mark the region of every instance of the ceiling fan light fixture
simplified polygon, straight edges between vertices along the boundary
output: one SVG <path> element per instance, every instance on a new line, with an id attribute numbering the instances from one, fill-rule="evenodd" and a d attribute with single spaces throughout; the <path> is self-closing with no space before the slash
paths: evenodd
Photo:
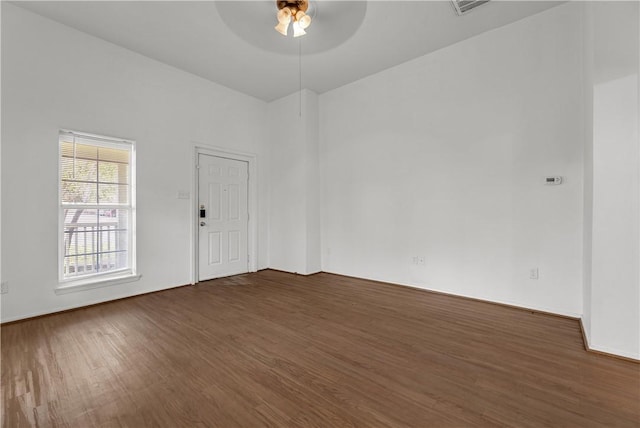
<path id="1" fill-rule="evenodd" d="M 287 36 L 289 23 L 288 22 L 286 23 L 279 23 L 274 27 L 276 31 L 285 36 Z"/>
<path id="2" fill-rule="evenodd" d="M 294 33 L 293 35 L 294 37 L 298 37 L 302 36 L 306 34 L 306 31 L 301 27 L 299 22 L 298 21 L 294 21 L 293 26 Z"/>
<path id="3" fill-rule="evenodd" d="M 287 29 L 288 26 L 292 21 L 293 25 L 294 37 L 299 37 L 306 34 L 305 29 L 309 27 L 311 23 L 311 17 L 306 12 L 309 7 L 309 0 L 277 0 L 276 3 L 278 9 L 277 16 L 278 22 L 279 24 L 275 26 L 276 31 L 285 36 L 288 34 Z"/>
<path id="4" fill-rule="evenodd" d="M 285 7 L 281 9 L 280 9 L 277 14 L 277 18 L 278 22 L 282 24 L 286 23 L 287 24 L 291 21 L 292 17 L 292 12 L 290 8 L 289 7 Z"/>
<path id="5" fill-rule="evenodd" d="M 309 27 L 311 23 L 311 17 L 303 12 L 301 10 L 296 16 L 297 21 L 299 25 L 302 29 L 305 29 Z M 298 15 L 302 15 L 299 18 Z"/>

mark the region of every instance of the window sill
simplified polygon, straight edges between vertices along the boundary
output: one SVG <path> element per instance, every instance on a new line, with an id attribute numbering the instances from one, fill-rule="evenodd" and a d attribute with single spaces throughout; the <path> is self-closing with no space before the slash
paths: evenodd
<path id="1" fill-rule="evenodd" d="M 128 273 L 120 275 L 97 278 L 92 278 L 62 283 L 55 289 L 55 294 L 59 295 L 98 288 L 125 283 L 137 281 L 141 278 L 141 274 L 134 274 Z"/>

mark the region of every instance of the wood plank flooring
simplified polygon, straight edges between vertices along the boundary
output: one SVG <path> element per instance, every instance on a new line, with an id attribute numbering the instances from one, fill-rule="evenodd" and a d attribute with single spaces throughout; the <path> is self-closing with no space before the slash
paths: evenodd
<path id="1" fill-rule="evenodd" d="M 573 427 L 640 427 L 640 365 L 584 351 L 578 321 L 396 286 L 326 274 L 303 277 L 270 270 L 208 282 L 1 326 L 2 426 L 7 427 L 232 427 L 237 426 L 330 427 L 351 426 L 374 427 L 554 426 Z"/>

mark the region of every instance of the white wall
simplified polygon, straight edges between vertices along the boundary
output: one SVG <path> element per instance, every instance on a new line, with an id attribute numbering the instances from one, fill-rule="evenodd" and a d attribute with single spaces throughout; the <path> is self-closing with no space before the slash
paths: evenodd
<path id="1" fill-rule="evenodd" d="M 319 159 L 319 96 L 313 91 L 305 90 L 305 99 L 306 111 L 308 116 L 306 124 L 306 149 L 307 153 L 306 160 L 305 176 L 306 186 L 306 213 L 305 217 L 307 223 L 306 232 L 306 273 L 311 274 L 321 271 L 321 234 L 320 211 L 320 182 Z"/>
<path id="2" fill-rule="evenodd" d="M 179 190 L 192 191 L 193 143 L 199 143 L 257 154 L 259 174 L 259 268 L 267 268 L 268 159 L 264 134 L 266 111 L 265 103 L 152 60 L 2 2 L 2 279 L 9 282 L 9 293 L 1 297 L 2 322 L 20 318 L 185 284 L 191 283 L 191 201 L 176 199 Z M 137 140 L 138 175 L 137 224 L 138 266 L 143 279 L 135 282 L 62 295 L 53 293 L 57 285 L 58 217 L 58 131 L 65 128 Z"/>
<path id="3" fill-rule="evenodd" d="M 393 282 L 575 316 L 582 314 L 582 164 L 583 112 L 580 4 L 566 4 L 457 44 L 329 92 L 320 96 L 320 151 L 322 183 L 322 267 L 324 271 Z M 562 175 L 566 181 L 561 186 L 543 186 L 545 175 Z M 539 267 L 539 280 L 529 280 L 529 268 Z M 426 256 L 425 266 L 412 264 L 412 256 Z"/>
<path id="4" fill-rule="evenodd" d="M 591 273 L 584 292 L 590 296 L 585 302 L 585 320 L 589 321 L 586 330 L 590 348 L 640 360 L 640 150 L 638 126 L 640 112 L 639 105 L 640 12 L 638 2 L 594 2 L 587 5 L 585 29 L 587 34 L 586 44 L 591 60 L 586 92 L 592 96 L 589 102 L 591 116 L 588 126 L 592 125 L 591 140 L 586 143 L 591 156 L 586 158 L 585 171 L 592 171 L 592 183 L 591 206 L 586 207 L 585 214 L 592 213 L 592 218 L 585 217 L 592 240 L 591 246 L 585 245 L 585 252 L 590 252 L 591 259 L 585 268 Z"/>
<path id="5" fill-rule="evenodd" d="M 593 89 L 594 61 L 593 42 L 594 38 L 592 2 L 586 2 L 582 8 L 583 34 L 583 78 L 584 104 L 583 111 L 584 129 L 583 146 L 584 160 L 583 170 L 584 184 L 583 192 L 584 196 L 583 203 L 583 313 L 581 319 L 583 329 L 587 340 L 591 337 L 591 315 L 592 293 L 591 286 L 592 280 L 591 276 L 592 270 L 592 244 L 593 238 L 592 234 L 593 216 Z"/>
<path id="6" fill-rule="evenodd" d="M 271 167 L 269 232 L 270 236 L 269 259 L 269 266 L 274 269 L 303 274 L 310 274 L 320 271 L 320 225 L 318 203 L 319 197 L 318 134 L 318 95 L 311 91 L 303 90 L 268 104 L 268 122 L 270 126 L 270 163 Z"/>
<path id="7" fill-rule="evenodd" d="M 2 243 L 2 199 L 1 195 L 2 193 L 1 188 L 2 188 L 0 180 L 0 243 Z M 1 282 L 3 277 L 2 272 L 2 245 L 0 244 L 0 280 Z M 1 155 L 2 149 L 2 142 L 0 137 L 0 176 L 2 178 L 2 159 Z M 2 7 L 0 7 L 0 24 L 2 19 Z M 0 98 L 1 100 L 2 94 L 2 86 L 0 83 Z M 0 135 L 1 137 L 2 131 L 2 123 L 0 120 Z M 0 31 L 0 47 L 2 44 L 2 36 Z M 2 78 L 1 66 L 0 69 L 0 82 Z M 0 294 L 0 311 L 1 309 L 1 301 L 2 297 Z M 0 113 L 2 109 L 0 105 Z"/>

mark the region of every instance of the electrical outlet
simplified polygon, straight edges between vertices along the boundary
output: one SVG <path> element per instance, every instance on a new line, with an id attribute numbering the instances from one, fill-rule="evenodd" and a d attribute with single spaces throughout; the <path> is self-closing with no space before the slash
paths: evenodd
<path id="1" fill-rule="evenodd" d="M 531 268 L 529 271 L 529 278 L 537 280 L 539 277 L 539 273 L 538 268 Z"/>
<path id="2" fill-rule="evenodd" d="M 0 284 L 0 294 L 4 294 L 8 293 L 9 290 L 8 287 L 9 286 L 8 281 L 2 281 Z"/>
<path id="3" fill-rule="evenodd" d="M 425 265 L 426 256 L 412 256 L 411 260 L 411 264 L 416 265 Z"/>

